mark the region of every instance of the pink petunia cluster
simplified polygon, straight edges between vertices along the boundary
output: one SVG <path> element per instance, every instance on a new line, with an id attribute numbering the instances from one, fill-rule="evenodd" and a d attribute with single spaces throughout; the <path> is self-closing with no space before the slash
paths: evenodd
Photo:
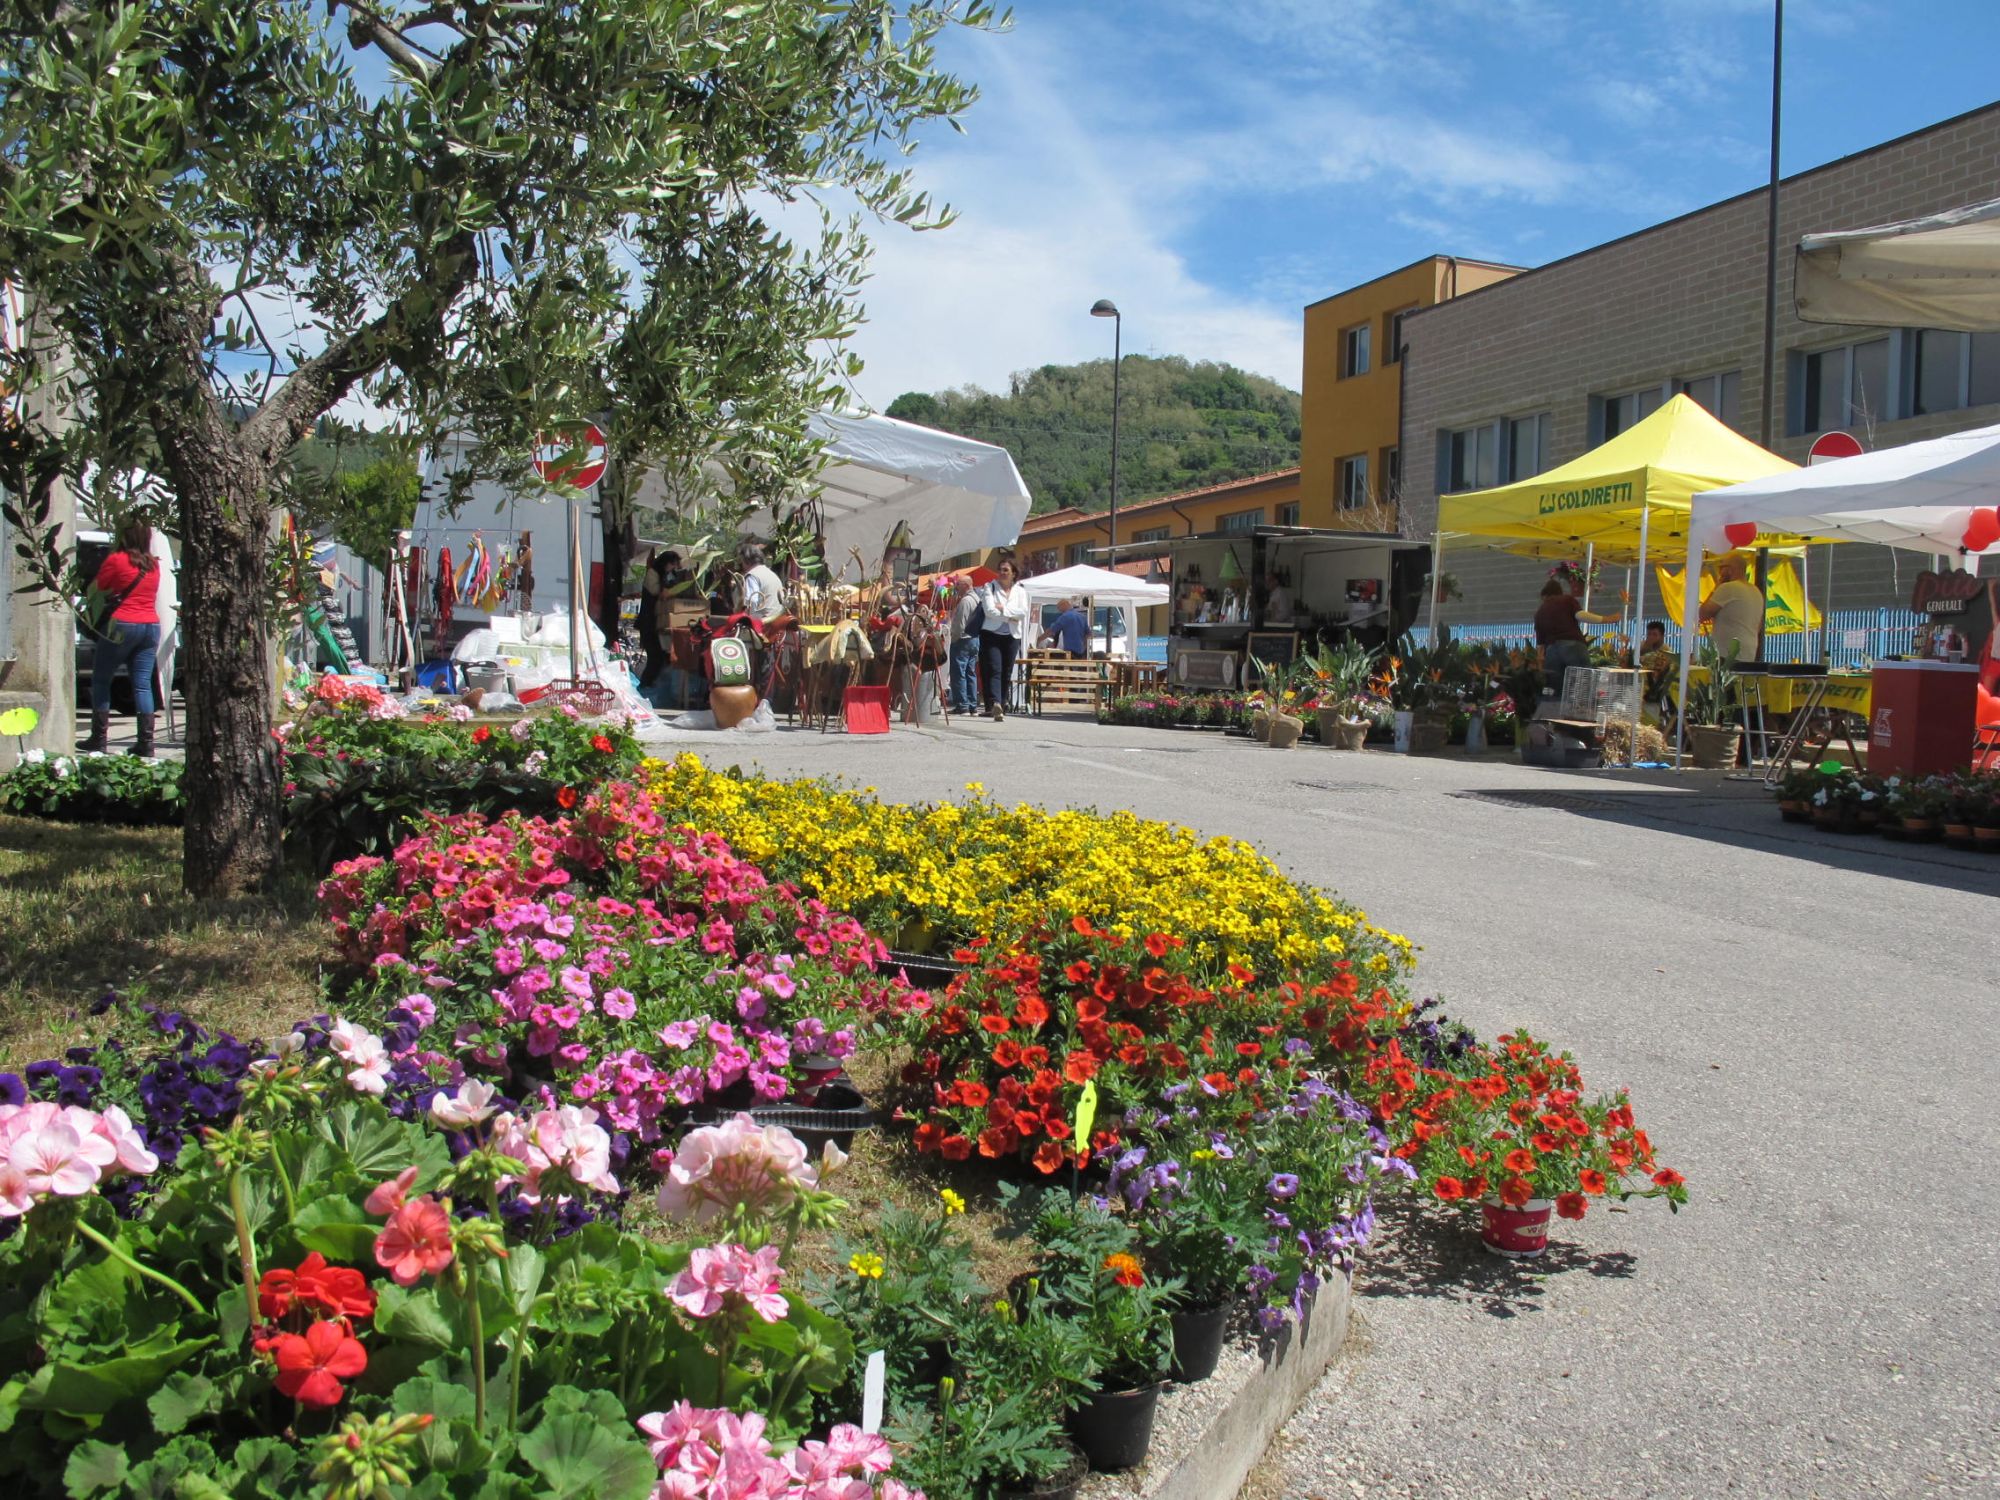
<path id="1" fill-rule="evenodd" d="M 665 1167 L 665 1178 L 658 1195 L 659 1208 L 668 1216 L 703 1223 L 731 1212 L 740 1205 L 757 1212 L 775 1214 L 786 1210 L 799 1193 L 817 1188 L 819 1175 L 798 1138 L 780 1126 L 759 1126 L 749 1114 L 741 1112 L 721 1124 L 690 1130 Z"/>
<path id="2" fill-rule="evenodd" d="M 122 1107 L 110 1106 L 101 1111 L 37 1101 L 19 1105 L 0 1105 L 0 1218 L 21 1217 L 38 1203 L 54 1197 L 78 1198 L 92 1192 L 103 1179 L 119 1174 L 150 1175 L 160 1165 Z"/>
<path id="3" fill-rule="evenodd" d="M 766 1246 L 754 1252 L 739 1244 L 695 1248 L 688 1264 L 668 1289 L 669 1298 L 693 1318 L 706 1320 L 747 1309 L 769 1324 L 785 1320 L 789 1306 L 780 1288 L 782 1274 L 777 1246 Z"/>
<path id="4" fill-rule="evenodd" d="M 662 1472 L 650 1500 L 879 1500 L 916 1500 L 924 1500 L 922 1492 L 885 1477 L 878 1493 L 873 1479 L 891 1467 L 890 1447 L 883 1439 L 846 1424 L 835 1427 L 826 1442 L 811 1442 L 785 1455 L 773 1454 L 762 1415 L 701 1408 L 682 1402 L 665 1412 L 647 1414 L 638 1423 Z"/>

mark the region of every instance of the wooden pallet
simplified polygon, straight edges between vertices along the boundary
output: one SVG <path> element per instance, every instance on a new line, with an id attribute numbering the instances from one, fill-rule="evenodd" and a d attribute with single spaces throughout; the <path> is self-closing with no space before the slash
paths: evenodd
<path id="1" fill-rule="evenodd" d="M 1030 712 L 1094 712 L 1105 691 L 1104 663 L 1052 654 L 1030 653 L 1028 658 L 1026 690 Z"/>

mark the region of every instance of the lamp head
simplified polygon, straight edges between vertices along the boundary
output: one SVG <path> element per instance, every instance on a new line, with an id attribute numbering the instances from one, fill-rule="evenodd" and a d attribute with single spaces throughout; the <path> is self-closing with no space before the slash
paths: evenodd
<path id="1" fill-rule="evenodd" d="M 1119 311 L 1113 302 L 1108 299 L 1098 299 L 1090 309 L 1090 315 L 1094 317 L 1108 317 L 1115 318 L 1119 317 Z"/>

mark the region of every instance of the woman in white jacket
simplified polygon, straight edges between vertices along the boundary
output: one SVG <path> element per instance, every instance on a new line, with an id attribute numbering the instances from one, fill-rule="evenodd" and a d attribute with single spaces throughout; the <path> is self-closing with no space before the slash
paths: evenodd
<path id="1" fill-rule="evenodd" d="M 997 578 L 981 586 L 977 596 L 984 612 L 980 632 L 986 712 L 995 722 L 1003 719 L 1014 667 L 1028 630 L 1031 607 L 1025 587 L 1020 583 L 1017 566 L 1011 554 L 1003 554 L 996 566 Z"/>

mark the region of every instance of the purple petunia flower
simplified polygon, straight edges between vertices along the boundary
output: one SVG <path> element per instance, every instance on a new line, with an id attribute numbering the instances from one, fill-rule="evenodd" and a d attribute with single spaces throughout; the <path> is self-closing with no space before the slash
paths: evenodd
<path id="1" fill-rule="evenodd" d="M 1278 1173 L 1273 1175 L 1267 1184 L 1267 1191 L 1270 1196 L 1281 1201 L 1288 1200 L 1296 1196 L 1300 1187 L 1300 1180 L 1296 1174 L 1286 1173 Z"/>

